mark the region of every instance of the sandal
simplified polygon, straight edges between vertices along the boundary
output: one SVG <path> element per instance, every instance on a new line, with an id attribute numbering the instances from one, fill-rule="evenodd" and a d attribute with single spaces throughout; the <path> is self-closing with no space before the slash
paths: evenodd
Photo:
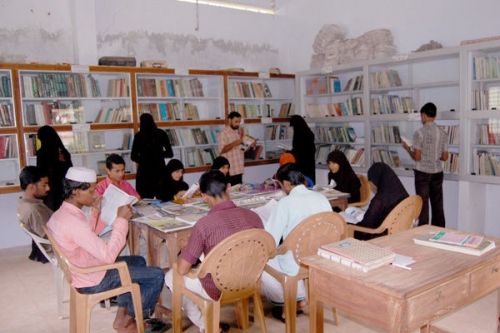
<path id="1" fill-rule="evenodd" d="M 169 323 L 166 323 L 159 319 L 155 318 L 152 318 L 144 320 L 144 332 L 147 333 L 161 333 L 165 332 L 171 328 L 173 324 Z"/>

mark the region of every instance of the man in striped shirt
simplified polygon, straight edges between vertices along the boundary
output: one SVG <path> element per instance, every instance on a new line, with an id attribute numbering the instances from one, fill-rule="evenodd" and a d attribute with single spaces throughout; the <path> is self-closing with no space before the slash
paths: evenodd
<path id="1" fill-rule="evenodd" d="M 231 167 L 229 171 L 230 177 L 229 181 L 231 185 L 240 184 L 242 183 L 242 179 L 244 168 L 244 152 L 240 147 L 243 141 L 244 132 L 242 128 L 240 128 L 241 120 L 241 114 L 235 111 L 228 114 L 228 122 L 224 129 L 218 134 L 218 146 L 220 155 L 228 159 Z"/>
<path id="2" fill-rule="evenodd" d="M 437 111 L 436 105 L 432 103 L 427 103 L 420 110 L 423 127 L 416 131 L 413 139 L 414 143 L 412 147 L 403 142 L 403 146 L 416 162 L 414 171 L 415 177 L 415 192 L 423 199 L 423 204 L 419 219 L 419 225 L 424 225 L 429 223 L 429 199 L 431 204 L 432 214 L 432 225 L 445 227 L 445 219 L 443 205 L 443 193 L 442 189 L 443 179 L 443 169 L 442 162 L 448 160 L 448 135 L 434 122 Z"/>

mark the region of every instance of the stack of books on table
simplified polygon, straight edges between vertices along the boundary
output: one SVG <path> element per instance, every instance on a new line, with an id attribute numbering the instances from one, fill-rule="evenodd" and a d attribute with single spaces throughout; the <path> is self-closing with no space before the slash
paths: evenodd
<path id="1" fill-rule="evenodd" d="M 452 251 L 470 255 L 479 256 L 495 248 L 495 241 L 488 240 L 481 236 L 474 235 L 453 231 L 443 231 L 445 230 L 435 233 L 419 235 L 413 239 L 416 244 Z"/>
<path id="2" fill-rule="evenodd" d="M 337 242 L 323 245 L 318 249 L 318 255 L 333 261 L 364 272 L 392 263 L 396 255 L 395 253 L 387 249 L 375 245 L 365 241 L 360 241 L 353 238 L 348 238 Z"/>

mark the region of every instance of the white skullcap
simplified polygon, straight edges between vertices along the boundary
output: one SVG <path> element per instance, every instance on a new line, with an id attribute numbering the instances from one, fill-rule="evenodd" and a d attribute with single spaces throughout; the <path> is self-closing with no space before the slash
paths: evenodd
<path id="1" fill-rule="evenodd" d="M 96 176 L 96 172 L 93 170 L 88 168 L 82 167 L 70 167 L 67 172 L 65 177 L 66 179 L 84 183 L 95 183 L 97 179 Z"/>

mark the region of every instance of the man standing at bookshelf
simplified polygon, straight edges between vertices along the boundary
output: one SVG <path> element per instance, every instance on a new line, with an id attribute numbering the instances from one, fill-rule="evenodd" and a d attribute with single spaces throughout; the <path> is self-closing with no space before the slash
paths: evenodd
<path id="1" fill-rule="evenodd" d="M 445 227 L 445 219 L 443 205 L 443 193 L 442 189 L 443 179 L 443 169 L 442 162 L 448 160 L 448 136 L 435 122 L 437 110 L 436 105 L 432 103 L 427 103 L 420 110 L 423 127 L 415 132 L 413 140 L 413 147 L 409 146 L 405 141 L 402 145 L 416 163 L 414 171 L 415 177 L 415 186 L 416 194 L 422 197 L 423 203 L 422 209 L 419 218 L 419 225 L 424 225 L 429 223 L 429 199 L 431 204 L 432 214 L 432 225 Z"/>
<path id="2" fill-rule="evenodd" d="M 244 168 L 244 152 L 240 147 L 243 141 L 244 133 L 243 129 L 240 126 L 242 117 L 240 113 L 234 111 L 229 113 L 227 123 L 223 131 L 218 134 L 218 146 L 220 155 L 221 155 L 228 159 L 231 166 L 229 173 L 230 173 L 229 181 L 231 185 L 240 184 L 242 183 L 242 179 Z"/>

